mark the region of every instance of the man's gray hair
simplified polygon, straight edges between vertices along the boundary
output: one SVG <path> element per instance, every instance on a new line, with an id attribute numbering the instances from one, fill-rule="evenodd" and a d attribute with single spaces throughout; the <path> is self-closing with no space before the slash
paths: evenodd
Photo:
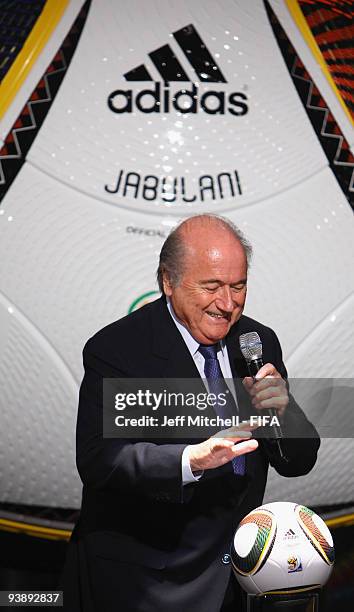
<path id="1" fill-rule="evenodd" d="M 159 265 L 157 271 L 157 280 L 161 292 L 164 293 L 163 282 L 163 274 L 167 275 L 172 286 L 175 287 L 179 284 L 184 271 L 183 263 L 186 255 L 186 249 L 182 229 L 184 225 L 192 219 L 200 219 L 201 222 L 206 221 L 215 222 L 233 235 L 239 242 L 243 248 L 246 258 L 248 268 L 252 257 L 252 246 L 242 232 L 233 222 L 226 218 L 218 215 L 210 214 L 198 214 L 190 217 L 181 222 L 178 226 L 173 229 L 165 241 L 160 252 Z"/>

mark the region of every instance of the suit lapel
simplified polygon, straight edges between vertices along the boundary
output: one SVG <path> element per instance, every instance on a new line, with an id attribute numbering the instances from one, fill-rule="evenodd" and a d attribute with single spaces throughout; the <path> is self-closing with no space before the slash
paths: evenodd
<path id="1" fill-rule="evenodd" d="M 161 360 L 160 376 L 167 378 L 194 378 L 199 377 L 199 372 L 189 351 L 168 310 L 165 298 L 163 297 L 156 302 L 157 307 L 156 314 L 152 319 L 153 333 L 153 345 L 152 349 L 154 356 Z M 162 359 L 164 363 L 162 366 Z"/>

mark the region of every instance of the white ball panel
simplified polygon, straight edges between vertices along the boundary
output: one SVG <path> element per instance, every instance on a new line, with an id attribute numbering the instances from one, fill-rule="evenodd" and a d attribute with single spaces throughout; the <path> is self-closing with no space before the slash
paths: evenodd
<path id="1" fill-rule="evenodd" d="M 333 317 L 333 313 L 338 310 L 352 292 L 352 263 L 354 259 L 354 242 L 352 238 L 354 222 L 353 215 L 330 170 L 326 169 L 281 195 L 255 205 L 228 213 L 229 217 L 243 230 L 254 246 L 255 257 L 250 270 L 246 313 L 275 329 L 281 341 L 285 361 L 295 350 L 299 350 L 299 359 L 294 359 L 294 365 L 298 363 L 296 376 L 327 376 L 328 350 L 311 362 L 311 374 L 307 374 L 306 368 L 308 364 L 306 349 L 301 353 L 302 345 L 308 346 L 308 336 L 324 318 Z M 343 376 L 347 371 L 353 344 L 351 340 L 341 346 L 342 355 L 339 368 L 332 362 L 334 376 Z M 337 333 L 337 321 L 331 321 L 331 329 L 333 336 Z M 345 360 L 347 365 L 342 369 Z M 309 347 L 311 352 L 315 347 Z"/>
<path id="2" fill-rule="evenodd" d="M 0 244 L 0 256 L 7 266 L 2 279 L 3 290 L 42 331 L 56 349 L 70 365 L 77 381 L 81 379 L 81 350 L 88 337 L 106 324 L 125 315 L 133 301 L 143 293 L 157 289 L 155 278 L 159 250 L 168 231 L 162 217 L 153 218 L 137 213 L 120 211 L 71 190 L 43 174 L 26 164 L 4 202 L 5 214 L 0 219 L 3 224 L 2 240 Z M 153 236 L 127 232 L 128 227 L 152 229 Z M 29 193 L 24 204 L 22 196 L 23 192 Z M 6 219 L 9 214 L 14 218 L 9 224 Z"/>
<path id="3" fill-rule="evenodd" d="M 1 378 L 6 381 L 0 399 L 3 429 L 6 434 L 6 443 L 3 439 L 2 459 L 0 463 L 1 483 L 0 497 L 3 501 L 53 506 L 78 505 L 80 501 L 80 481 L 73 468 L 75 461 L 74 454 L 77 387 L 68 367 L 48 341 L 32 323 L 17 308 L 15 304 L 0 295 L 0 333 L 3 356 L 1 363 Z"/>
<path id="4" fill-rule="evenodd" d="M 28 155 L 28 160 L 69 186 L 119 207 L 128 205 L 132 209 L 154 213 L 168 210 L 168 205 L 159 199 L 150 202 L 130 197 L 122 199 L 107 193 L 103 186 L 116 184 L 119 169 L 160 176 L 185 177 L 189 184 L 188 192 L 196 190 L 200 175 L 238 169 L 244 193 L 237 198 L 226 197 L 222 206 L 230 209 L 262 200 L 288 189 L 327 166 L 327 161 L 304 111 L 280 52 L 262 2 L 252 2 L 252 10 L 241 0 L 224 0 L 220 2 L 197 0 L 192 3 L 182 0 L 174 6 L 161 0 L 145 3 L 140 0 L 134 0 L 117 13 L 114 0 L 101 0 L 92 3 L 84 31 L 68 72 L 49 115 Z M 144 62 L 155 80 L 162 80 L 147 54 L 167 42 L 183 64 L 192 82 L 196 75 L 170 33 L 190 23 L 194 25 L 225 75 L 227 84 L 200 83 L 199 93 L 210 90 L 223 91 L 227 98 L 233 91 L 247 94 L 250 111 L 244 116 L 212 115 L 202 112 L 181 115 L 176 112 L 146 114 L 136 110 L 121 115 L 108 110 L 107 99 L 112 91 L 132 89 L 134 94 L 146 88 L 156 86 L 154 82 L 126 82 L 123 74 Z M 202 203 L 198 197 L 194 203 L 179 201 L 169 206 L 173 212 L 188 214 L 208 208 L 219 211 L 219 199 Z M 186 87 L 192 83 L 171 83 L 171 92 Z M 264 70 L 265 65 L 271 66 L 272 70 Z"/>
<path id="5" fill-rule="evenodd" d="M 346 298 L 330 311 L 326 315 L 322 320 L 318 317 L 318 322 L 303 340 L 289 355 L 287 359 L 288 373 L 290 377 L 314 377 L 318 376 L 330 378 L 334 377 L 341 378 L 353 378 L 352 362 L 350 357 L 354 344 L 354 293 Z M 343 278 L 347 273 L 348 291 L 352 280 L 351 271 L 344 266 Z M 328 287 L 333 286 L 334 280 L 328 277 Z M 342 265 L 337 273 L 341 275 Z M 336 285 L 333 294 L 338 290 Z"/>
<path id="6" fill-rule="evenodd" d="M 258 594 L 261 592 L 259 588 L 252 577 L 251 575 L 248 579 L 240 575 L 241 576 L 238 576 L 238 580 L 243 589 L 251 594 Z"/>
<path id="7" fill-rule="evenodd" d="M 4 495 L 10 501 L 78 506 L 79 490 L 73 454 L 76 407 L 76 385 L 81 377 L 81 348 L 88 337 L 105 324 L 126 314 L 135 299 L 156 288 L 154 277 L 158 254 L 168 227 L 166 214 L 172 221 L 182 214 L 208 210 L 227 213 L 254 242 L 256 257 L 251 273 L 247 313 L 275 328 L 280 337 L 291 376 L 353 376 L 350 367 L 354 340 L 352 303 L 353 215 L 333 176 L 288 75 L 261 2 L 250 7 L 241 0 L 168 4 L 160 0 L 148 4 L 134 0 L 118 15 L 114 0 L 94 1 L 76 53 L 56 99 L 28 155 L 32 165 L 26 163 L 2 203 L 0 257 L 4 265 L 2 289 L 17 311 L 10 322 L 2 314 L 1 326 L 7 338 L 6 367 L 9 380 L 6 410 L 6 446 L 3 457 L 10 457 Z M 228 81 L 224 88 L 228 92 L 247 86 L 251 111 L 246 117 L 183 115 L 117 117 L 107 109 L 106 97 L 115 87 L 140 88 L 125 81 L 122 73 L 148 60 L 148 52 L 168 42 L 184 64 L 186 62 L 170 33 L 192 21 L 213 53 L 219 53 L 218 62 Z M 194 189 L 200 174 L 224 171 L 227 164 L 238 169 L 244 185 L 243 198 L 200 202 L 179 205 L 113 197 L 104 192 L 104 185 L 114 182 L 119 168 L 189 177 Z M 318 465 L 308 477 L 289 480 L 271 476 L 269 490 L 312 504 L 351 500 L 354 481 L 353 441 L 341 440 L 338 454 L 338 441 L 323 442 Z M 13 421 L 21 406 L 27 406 L 29 396 L 34 408 L 20 415 L 27 431 L 13 430 Z M 48 412 L 60 420 L 60 440 L 54 444 L 48 426 Z M 52 60 L 52 46 L 46 48 L 38 66 Z M 231 40 L 221 23 L 239 36 L 225 49 Z M 56 388 L 50 404 L 46 401 L 51 387 Z M 28 451 L 17 458 L 17 444 Z M 150 62 L 149 67 L 155 80 L 160 78 Z M 331 474 L 331 488 L 322 486 Z M 326 348 L 318 359 L 318 345 Z M 345 333 L 346 345 L 337 346 Z M 265 62 L 274 70 L 264 71 Z M 145 27 L 150 18 L 154 27 Z"/>

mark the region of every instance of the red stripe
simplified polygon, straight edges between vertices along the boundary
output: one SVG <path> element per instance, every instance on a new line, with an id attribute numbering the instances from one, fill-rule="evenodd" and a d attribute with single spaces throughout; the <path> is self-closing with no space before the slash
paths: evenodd
<path id="1" fill-rule="evenodd" d="M 325 22 L 334 19 L 337 15 L 331 11 L 323 9 L 318 9 L 318 10 L 313 13 L 313 14 L 306 16 L 304 15 L 310 27 L 310 28 L 314 27 L 318 25 L 322 25 Z"/>
<path id="2" fill-rule="evenodd" d="M 316 35 L 315 38 L 319 45 L 338 41 L 339 40 L 352 40 L 354 37 L 354 26 L 346 27 L 326 32 Z"/>
<path id="3" fill-rule="evenodd" d="M 318 106 L 322 108 L 327 108 L 327 105 L 323 98 L 321 97 L 317 103 L 315 104 Z"/>
<path id="4" fill-rule="evenodd" d="M 312 91 L 313 95 L 321 97 L 321 95 L 316 85 L 315 84 L 314 82 L 313 85 Z"/>
<path id="5" fill-rule="evenodd" d="M 352 102 L 354 102 L 354 96 L 350 92 L 342 91 L 340 89 L 340 93 L 342 97 L 344 100 L 348 100 Z"/>
<path id="6" fill-rule="evenodd" d="M 352 75 L 354 72 L 354 67 L 350 65 L 340 63 L 336 64 L 332 64 L 327 66 L 332 73 L 333 71 L 342 73 L 343 75 L 348 74 Z"/>
<path id="7" fill-rule="evenodd" d="M 332 49 L 330 50 L 324 51 L 322 52 L 325 59 L 332 59 L 330 60 L 344 58 L 352 59 L 353 57 L 353 49 Z"/>
<path id="8" fill-rule="evenodd" d="M 334 76 L 333 75 L 333 80 L 339 85 L 343 85 L 347 87 L 353 88 L 353 82 L 344 77 Z"/>
<path id="9" fill-rule="evenodd" d="M 348 18 L 352 7 L 352 1 L 350 0 L 347 1 L 343 0 L 341 2 L 337 2 L 334 0 L 321 0 L 321 4 L 325 4 L 328 6 L 329 10 L 333 11 L 333 16 L 342 15 Z M 317 2 L 312 0 L 300 0 L 300 5 L 303 4 L 314 6 L 316 6 Z M 324 9 L 320 8 L 319 11 L 324 11 Z"/>

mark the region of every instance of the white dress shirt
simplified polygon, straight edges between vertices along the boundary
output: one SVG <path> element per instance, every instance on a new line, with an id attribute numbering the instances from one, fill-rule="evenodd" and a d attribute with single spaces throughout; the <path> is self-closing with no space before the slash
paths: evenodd
<path id="1" fill-rule="evenodd" d="M 180 322 L 175 313 L 169 299 L 167 297 L 167 308 L 188 349 L 202 378 L 208 392 L 207 381 L 205 377 L 204 369 L 205 359 L 199 351 L 200 344 L 193 337 L 184 325 Z M 237 400 L 234 385 L 232 380 L 233 376 L 230 365 L 226 344 L 223 339 L 218 343 L 217 358 L 223 375 L 237 406 Z M 183 485 L 197 481 L 201 478 L 202 473 L 195 476 L 191 469 L 189 459 L 189 445 L 184 450 L 182 456 L 182 479 Z"/>

